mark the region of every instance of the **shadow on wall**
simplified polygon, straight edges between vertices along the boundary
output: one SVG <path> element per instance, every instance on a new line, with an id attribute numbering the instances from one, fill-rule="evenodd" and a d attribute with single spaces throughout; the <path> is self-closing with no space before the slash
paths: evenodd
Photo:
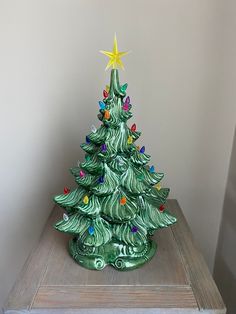
<path id="1" fill-rule="evenodd" d="M 227 314 L 236 314 L 236 252 L 235 248 L 236 238 L 236 128 L 235 132 L 232 150 L 229 170 L 227 183 L 226 187 L 222 218 L 216 254 L 214 272 L 214 278 L 221 293 L 227 308 Z"/>

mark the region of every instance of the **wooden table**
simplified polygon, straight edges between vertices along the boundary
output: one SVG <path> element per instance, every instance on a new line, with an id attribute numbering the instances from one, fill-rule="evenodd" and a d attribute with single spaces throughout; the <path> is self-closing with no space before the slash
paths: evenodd
<path id="1" fill-rule="evenodd" d="M 103 271 L 93 271 L 82 268 L 67 253 L 68 236 L 53 229 L 52 224 L 62 216 L 62 210 L 56 207 L 51 214 L 38 245 L 29 257 L 18 279 L 9 296 L 3 313 L 12 314 L 24 313 L 73 314 L 77 313 L 84 314 L 125 314 L 170 314 L 199 313 L 199 312 L 211 314 L 215 313 L 222 314 L 227 312 L 221 297 L 202 256 L 194 243 L 192 235 L 181 210 L 176 200 L 168 200 L 168 208 L 178 219 L 178 223 L 168 228 L 157 231 L 155 235 L 158 245 L 158 252 L 152 260 L 141 268 L 136 270 L 125 272 L 120 272 L 108 266 Z"/>

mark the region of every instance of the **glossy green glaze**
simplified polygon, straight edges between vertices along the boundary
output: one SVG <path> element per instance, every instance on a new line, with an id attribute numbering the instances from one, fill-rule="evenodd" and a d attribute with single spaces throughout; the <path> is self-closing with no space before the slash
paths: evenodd
<path id="1" fill-rule="evenodd" d="M 76 238 L 71 239 L 69 243 L 69 252 L 74 259 L 82 266 L 89 269 L 102 270 L 105 266 L 110 264 L 118 270 L 125 271 L 134 269 L 140 267 L 154 256 L 157 247 L 155 242 L 151 240 L 141 245 L 137 246 L 132 246 L 126 245 L 114 239 L 105 245 L 97 247 L 86 246 Z"/>
<path id="2" fill-rule="evenodd" d="M 69 250 L 73 258 L 84 267 L 92 269 L 101 269 L 109 264 L 120 270 L 125 270 L 137 268 L 150 259 L 155 254 L 156 246 L 150 237 L 156 229 L 166 227 L 176 222 L 176 218 L 172 216 L 164 206 L 169 193 L 169 188 L 154 187 L 162 180 L 164 174 L 150 170 L 149 162 L 151 157 L 136 146 L 135 142 L 139 139 L 141 132 L 132 130 L 127 124 L 127 120 L 132 117 L 130 100 L 125 99 L 126 93 L 127 84 L 123 84 L 126 88 L 122 88 L 119 83 L 118 70 L 113 68 L 111 75 L 109 96 L 103 100 L 103 104 L 98 117 L 103 123 L 98 129 L 94 129 L 86 138 L 86 143 L 81 144 L 81 148 L 86 152 L 85 160 L 76 167 L 72 168 L 71 172 L 75 177 L 77 187 L 69 193 L 55 196 L 54 201 L 66 210 L 67 216 L 54 225 L 57 230 L 72 234 L 75 239 L 70 241 Z M 105 112 L 109 111 L 109 115 L 105 117 Z"/>

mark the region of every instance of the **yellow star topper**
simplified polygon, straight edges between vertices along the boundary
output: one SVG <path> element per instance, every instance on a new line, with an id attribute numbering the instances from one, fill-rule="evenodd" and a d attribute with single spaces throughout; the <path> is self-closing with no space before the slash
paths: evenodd
<path id="1" fill-rule="evenodd" d="M 105 70 L 106 70 L 111 67 L 114 69 L 118 67 L 119 66 L 124 70 L 123 62 L 121 61 L 121 57 L 122 57 L 130 52 L 119 52 L 118 49 L 116 34 L 115 34 L 114 38 L 113 51 L 111 52 L 101 50 L 100 52 L 109 57 L 110 59 L 107 65 Z"/>

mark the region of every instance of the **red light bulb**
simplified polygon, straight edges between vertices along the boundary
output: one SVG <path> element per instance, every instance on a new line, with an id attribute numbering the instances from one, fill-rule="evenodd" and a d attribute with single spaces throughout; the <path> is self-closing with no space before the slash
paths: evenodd
<path id="1" fill-rule="evenodd" d="M 131 131 L 134 132 L 136 131 L 136 124 L 133 124 L 131 127 Z"/>
<path id="2" fill-rule="evenodd" d="M 105 90 L 103 90 L 103 94 L 104 98 L 107 98 L 108 96 L 108 92 Z"/>
<path id="3" fill-rule="evenodd" d="M 64 187 L 64 194 L 69 194 L 70 193 L 70 189 L 66 187 Z"/>
<path id="4" fill-rule="evenodd" d="M 160 205 L 159 209 L 162 213 L 164 211 L 165 207 L 163 204 L 161 205 Z"/>

